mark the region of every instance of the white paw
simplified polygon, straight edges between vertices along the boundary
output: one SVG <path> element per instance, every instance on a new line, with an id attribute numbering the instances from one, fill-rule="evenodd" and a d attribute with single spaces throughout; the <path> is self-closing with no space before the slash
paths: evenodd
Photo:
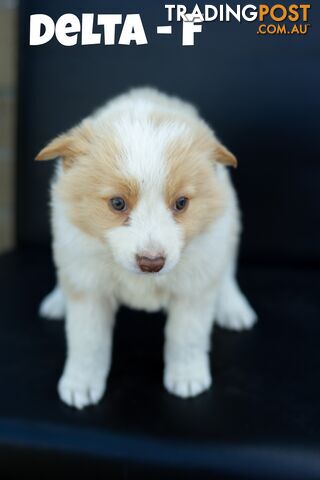
<path id="1" fill-rule="evenodd" d="M 104 394 L 106 386 L 105 380 L 94 378 L 89 378 L 80 374 L 74 375 L 70 374 L 63 374 L 58 383 L 58 392 L 61 400 L 69 406 L 81 409 L 88 406 L 97 404 L 101 399 Z"/>
<path id="2" fill-rule="evenodd" d="M 221 299 L 221 303 L 217 311 L 216 322 L 220 327 L 236 330 L 250 329 L 257 321 L 257 316 L 247 300 L 241 292 L 235 290 L 233 294 Z"/>
<path id="3" fill-rule="evenodd" d="M 192 397 L 196 396 L 210 388 L 212 381 L 209 367 L 207 363 L 200 365 L 174 366 L 170 365 L 165 368 L 164 377 L 164 385 L 168 392 L 177 396 L 184 398 Z"/>
<path id="4" fill-rule="evenodd" d="M 65 312 L 65 304 L 63 294 L 60 288 L 56 287 L 53 291 L 44 298 L 41 303 L 39 309 L 39 315 L 45 318 L 53 320 L 59 320 L 64 318 Z"/>

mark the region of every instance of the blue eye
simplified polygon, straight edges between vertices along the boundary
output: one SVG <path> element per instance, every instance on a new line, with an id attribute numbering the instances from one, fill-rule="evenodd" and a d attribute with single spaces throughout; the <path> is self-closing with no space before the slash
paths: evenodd
<path id="1" fill-rule="evenodd" d="M 180 211 L 184 210 L 187 207 L 188 203 L 188 198 L 184 197 L 179 197 L 176 201 L 174 207 L 175 210 Z"/>
<path id="2" fill-rule="evenodd" d="M 124 199 L 120 197 L 115 197 L 110 199 L 110 202 L 109 202 L 113 210 L 121 212 L 121 211 L 125 211 L 127 209 L 127 205 Z"/>

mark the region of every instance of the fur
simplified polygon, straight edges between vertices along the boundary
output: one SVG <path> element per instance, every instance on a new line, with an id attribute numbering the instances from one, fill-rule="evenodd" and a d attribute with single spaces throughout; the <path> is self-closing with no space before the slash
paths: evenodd
<path id="1" fill-rule="evenodd" d="M 66 316 L 67 356 L 64 371 L 58 385 L 59 395 L 64 402 L 79 409 L 98 402 L 104 394 L 110 366 L 114 317 L 120 305 L 152 312 L 163 308 L 167 314 L 164 353 L 164 385 L 169 392 L 181 397 L 195 396 L 211 386 L 211 377 L 209 363 L 210 335 L 214 321 L 221 326 L 238 330 L 252 326 L 257 317 L 237 285 L 235 274 L 240 224 L 237 200 L 226 166 L 236 166 L 236 159 L 218 140 L 208 125 L 202 120 L 193 106 L 152 89 L 135 89 L 112 100 L 74 128 L 56 138 L 38 154 L 37 160 L 59 157 L 51 192 L 53 249 L 59 285 L 41 303 L 40 313 L 49 319 Z M 165 258 L 165 264 L 158 273 L 142 273 L 137 262 L 137 255 Z M 123 212 L 113 210 L 110 202 L 113 197 L 122 197 L 127 204 Z M 176 210 L 176 200 L 182 196 L 189 200 L 183 211 Z"/>

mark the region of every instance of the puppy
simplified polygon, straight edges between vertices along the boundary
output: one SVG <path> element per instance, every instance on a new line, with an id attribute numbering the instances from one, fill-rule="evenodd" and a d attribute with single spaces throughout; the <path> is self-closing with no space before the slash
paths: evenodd
<path id="1" fill-rule="evenodd" d="M 66 315 L 67 357 L 63 373 L 58 384 L 59 397 L 67 404 L 79 409 L 98 402 L 104 394 L 111 361 L 112 333 L 116 311 L 120 305 L 152 312 L 162 309 L 167 313 L 164 353 L 164 385 L 169 392 L 183 398 L 196 396 L 210 387 L 211 377 L 209 364 L 210 334 L 214 322 L 223 327 L 239 330 L 249 328 L 255 323 L 256 315 L 237 285 L 235 274 L 240 222 L 236 196 L 226 166 L 236 167 L 236 158 L 219 142 L 214 133 L 190 104 L 152 89 L 134 89 L 112 100 L 77 126 L 53 140 L 36 156 L 37 161 L 59 158 L 51 190 L 53 249 L 59 285 L 42 302 L 40 312 L 44 317 L 57 318 Z"/>

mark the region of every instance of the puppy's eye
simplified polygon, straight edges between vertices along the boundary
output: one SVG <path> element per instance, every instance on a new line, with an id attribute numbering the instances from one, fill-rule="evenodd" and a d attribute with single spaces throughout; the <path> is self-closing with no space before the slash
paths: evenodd
<path id="1" fill-rule="evenodd" d="M 187 207 L 189 199 L 185 197 L 179 197 L 176 201 L 174 207 L 174 208 L 176 211 L 180 211 L 184 210 Z"/>
<path id="2" fill-rule="evenodd" d="M 113 210 L 121 212 L 121 211 L 125 211 L 127 209 L 127 205 L 124 199 L 120 197 L 113 197 L 115 198 L 111 198 L 109 202 Z"/>

